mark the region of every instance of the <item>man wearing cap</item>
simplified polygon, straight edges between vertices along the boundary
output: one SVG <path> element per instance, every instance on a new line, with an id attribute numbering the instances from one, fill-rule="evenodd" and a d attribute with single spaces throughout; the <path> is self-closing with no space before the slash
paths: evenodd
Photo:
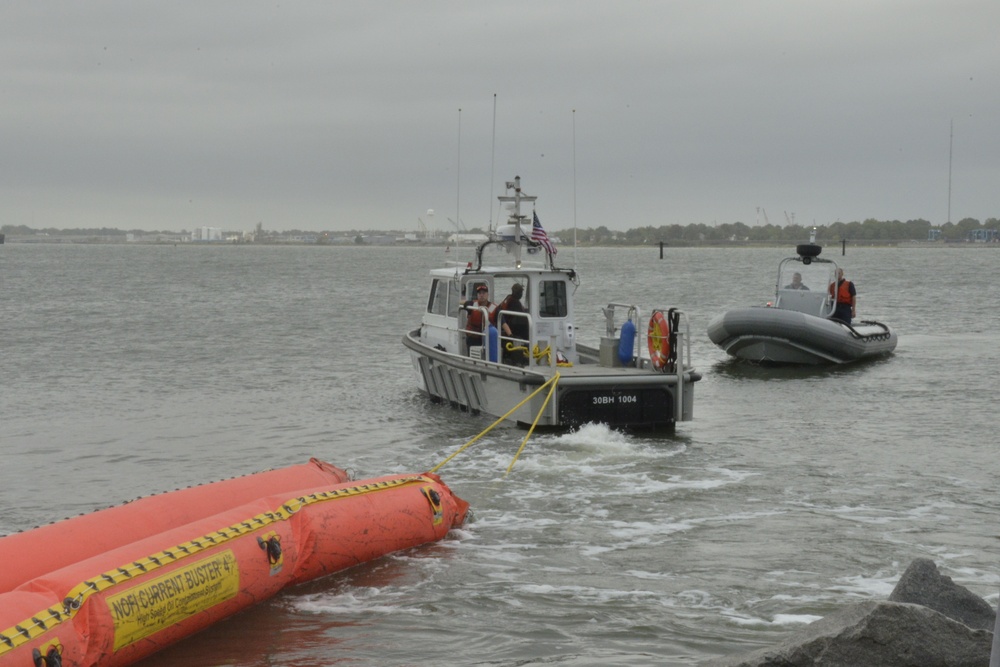
<path id="1" fill-rule="evenodd" d="M 492 317 L 497 306 L 489 301 L 489 288 L 487 284 L 479 284 L 476 288 L 476 301 L 469 301 L 463 306 L 469 311 L 465 328 L 466 332 L 466 341 L 469 346 L 486 346 L 484 335 L 487 323 Z M 485 320 L 482 308 L 487 310 Z"/>

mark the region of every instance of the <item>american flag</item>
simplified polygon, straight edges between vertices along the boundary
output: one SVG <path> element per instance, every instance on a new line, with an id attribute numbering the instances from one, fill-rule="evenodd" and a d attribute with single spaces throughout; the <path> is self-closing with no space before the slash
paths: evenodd
<path id="1" fill-rule="evenodd" d="M 557 251 L 554 245 L 550 240 L 540 222 L 536 212 L 533 212 L 533 223 L 531 236 L 531 240 L 543 246 L 547 251 L 549 253 L 554 255 Z"/>

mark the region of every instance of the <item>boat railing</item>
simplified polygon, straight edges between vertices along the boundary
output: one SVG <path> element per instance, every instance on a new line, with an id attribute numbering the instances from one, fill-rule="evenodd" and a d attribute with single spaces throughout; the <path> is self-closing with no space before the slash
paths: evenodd
<path id="1" fill-rule="evenodd" d="M 508 343 L 515 347 L 525 347 L 528 366 L 533 366 L 537 365 L 534 358 L 531 347 L 531 342 L 534 338 L 534 329 L 532 317 L 529 313 L 515 311 L 499 310 L 497 316 L 497 330 L 500 349 L 498 360 L 502 361 L 504 352 Z M 526 320 L 528 335 L 527 339 L 511 336 L 504 336 L 503 331 L 504 319 L 521 318 Z"/>
<path id="2" fill-rule="evenodd" d="M 606 336 L 610 338 L 614 337 L 618 330 L 615 319 L 616 308 L 622 308 L 626 309 L 626 316 L 624 321 L 632 320 L 637 330 L 636 337 L 638 334 L 639 323 L 641 320 L 641 313 L 639 307 L 634 304 L 611 302 L 602 309 L 606 319 Z"/>
<path id="3" fill-rule="evenodd" d="M 480 336 L 480 345 L 468 345 L 468 352 L 463 352 L 463 354 L 471 353 L 476 346 L 482 349 L 486 349 L 489 342 L 489 312 L 487 308 L 475 305 L 470 305 L 463 308 L 467 311 L 466 318 L 460 318 L 458 327 L 460 342 L 460 350 L 465 350 L 466 335 Z M 468 314 L 477 309 L 481 314 L 481 328 L 479 332 L 468 329 Z"/>

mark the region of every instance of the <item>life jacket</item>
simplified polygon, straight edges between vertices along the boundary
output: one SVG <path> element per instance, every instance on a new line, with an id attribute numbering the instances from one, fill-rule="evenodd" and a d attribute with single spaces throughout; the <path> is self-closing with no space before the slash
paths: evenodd
<path id="1" fill-rule="evenodd" d="M 839 281 L 836 290 L 836 303 L 841 304 L 850 305 L 852 301 L 852 296 L 850 290 L 851 282 L 846 279 Z M 829 290 L 832 295 L 834 292 L 834 285 L 831 283 Z"/>
<path id="2" fill-rule="evenodd" d="M 503 299 L 495 308 L 490 311 L 489 319 L 491 324 L 496 325 L 499 312 L 504 310 L 508 310 L 508 302 L 510 297 L 509 295 Z"/>
<path id="3" fill-rule="evenodd" d="M 484 329 L 483 314 L 477 302 L 474 301 L 468 306 L 469 310 L 465 330 L 476 333 L 483 333 Z M 491 322 L 494 318 L 494 314 L 497 308 L 496 304 L 490 303 L 486 306 Z"/>

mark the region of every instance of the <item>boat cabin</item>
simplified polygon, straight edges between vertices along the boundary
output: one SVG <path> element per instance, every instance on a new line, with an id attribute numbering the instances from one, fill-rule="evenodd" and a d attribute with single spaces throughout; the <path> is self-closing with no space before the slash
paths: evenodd
<path id="1" fill-rule="evenodd" d="M 553 260 L 556 253 L 533 211 L 522 211 L 521 205 L 536 200 L 522 191 L 517 176 L 497 200 L 507 205 L 509 225 L 502 225 L 477 247 L 475 261 L 431 270 L 430 288 L 419 328 L 409 329 L 402 341 L 410 352 L 419 387 L 435 401 L 446 401 L 455 407 L 512 421 L 523 427 L 568 428 L 594 422 L 627 429 L 673 429 L 676 422 L 692 419 L 693 385 L 701 376 L 690 368 L 689 330 L 683 313 L 675 308 L 654 309 L 648 336 L 650 356 L 641 354 L 638 305 L 611 303 L 604 310 L 608 332 L 597 347 L 578 341 L 573 300 L 580 282 L 575 269 L 558 267 Z M 615 310 L 628 313 L 619 330 L 615 320 Z M 488 290 L 488 302 L 476 296 Z"/>
<path id="2" fill-rule="evenodd" d="M 433 270 L 426 310 L 422 318 L 420 337 L 426 344 L 449 353 L 515 365 L 536 365 L 541 357 L 535 354 L 536 350 L 556 349 L 567 361 L 576 362 L 572 293 L 575 287 L 571 272 L 541 268 L 473 269 L 457 267 Z M 489 289 L 489 304 L 496 304 L 495 327 L 490 321 L 488 312 L 477 318 L 481 324 L 478 330 L 469 328 L 470 313 L 477 308 L 476 292 L 482 284 Z M 524 311 L 507 310 L 500 307 L 516 283 L 524 290 L 520 300 Z M 506 327 L 510 329 L 510 335 L 504 333 Z"/>

